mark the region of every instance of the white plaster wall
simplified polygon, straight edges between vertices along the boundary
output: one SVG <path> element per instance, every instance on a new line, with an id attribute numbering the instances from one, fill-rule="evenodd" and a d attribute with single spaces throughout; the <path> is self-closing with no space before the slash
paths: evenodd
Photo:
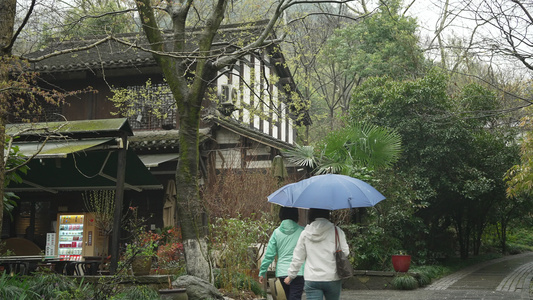
<path id="1" fill-rule="evenodd" d="M 266 116 L 269 116 L 271 103 L 271 94 L 270 85 L 272 84 L 270 76 L 270 69 L 265 67 L 264 72 L 264 77 L 263 88 L 264 89 L 263 96 L 264 94 L 263 100 L 265 104 L 263 107 L 263 115 L 264 117 L 262 121 L 263 123 L 263 133 L 267 134 L 268 136 L 270 129 L 270 123 Z"/>
<path id="2" fill-rule="evenodd" d="M 272 110 L 273 108 L 274 112 L 272 115 L 272 136 L 275 138 L 279 139 L 278 132 L 278 127 L 277 122 L 280 118 L 280 106 L 281 104 L 278 95 L 278 90 L 277 86 L 273 86 L 273 105 Z"/>
<path id="3" fill-rule="evenodd" d="M 294 130 L 287 112 L 288 106 L 279 99 L 281 93 L 270 77 L 272 72 L 270 68 L 261 69 L 262 67 L 260 60 L 255 59 L 253 65 L 241 62 L 240 76 L 232 76 L 232 86 L 237 92 L 235 103 L 240 110 L 235 111 L 232 115 L 234 119 L 240 119 L 242 113 L 242 123 L 248 124 L 253 121 L 252 125 L 255 129 L 259 129 L 261 124 L 263 134 L 270 134 L 270 127 L 272 127 L 272 137 L 290 143 L 294 143 Z M 250 105 L 253 101 L 256 110 L 261 108 L 260 101 L 266 102 L 262 109 L 263 116 L 272 116 L 272 122 L 262 117 L 255 113 L 252 120 L 252 112 L 243 106 Z M 228 76 L 221 76 L 217 81 L 218 94 L 223 84 L 228 84 Z M 251 92 L 247 85 L 251 84 L 253 76 L 255 94 Z M 269 109 L 275 109 L 276 111 L 270 115 Z M 256 95 L 263 95 L 263 99 L 256 98 Z M 277 124 L 278 120 L 281 128 L 281 135 Z M 247 55 L 246 60 L 251 61 L 251 56 Z M 236 73 L 237 69 L 231 72 Z M 264 75 L 260 72 L 264 71 Z"/>
<path id="4" fill-rule="evenodd" d="M 236 144 L 240 142 L 240 136 L 230 131 L 224 130 L 218 130 L 217 129 L 215 138 L 218 144 Z"/>
<path id="5" fill-rule="evenodd" d="M 249 88 L 243 84 L 242 95 L 242 101 L 245 105 L 249 105 L 250 103 L 251 92 Z M 243 81 L 249 84 L 250 82 L 251 74 L 251 70 L 248 64 L 243 64 L 243 71 L 242 75 L 243 77 Z M 244 108 L 243 109 L 243 120 L 244 124 L 249 124 L 250 122 L 250 113 L 248 109 Z M 250 59 L 250 55 L 246 56 L 246 60 Z"/>
<path id="6" fill-rule="evenodd" d="M 270 168 L 271 166 L 271 161 L 249 161 L 247 165 L 248 168 L 254 168 L 261 169 Z"/>
<path id="7" fill-rule="evenodd" d="M 256 95 L 261 95 L 261 64 L 259 60 L 256 60 L 254 66 L 254 71 L 255 71 L 254 75 L 255 85 L 254 89 Z M 257 129 L 261 128 L 259 123 L 261 120 L 260 116 L 256 115 L 254 115 L 254 120 L 253 127 Z M 254 94 L 254 100 L 255 98 L 254 104 L 257 108 L 259 107 L 258 102 L 259 104 L 260 99 L 257 99 Z"/>
<path id="8" fill-rule="evenodd" d="M 239 149 L 220 149 L 222 150 L 217 150 L 217 152 L 215 166 L 217 169 L 228 168 L 240 168 L 241 166 L 241 157 Z"/>

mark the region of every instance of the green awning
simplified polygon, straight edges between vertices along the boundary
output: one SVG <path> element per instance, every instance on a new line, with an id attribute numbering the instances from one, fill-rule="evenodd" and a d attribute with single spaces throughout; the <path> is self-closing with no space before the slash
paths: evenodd
<path id="1" fill-rule="evenodd" d="M 116 137 L 121 136 L 116 133 L 123 132 L 130 136 L 134 135 L 131 128 L 126 118 L 114 118 L 112 119 L 102 119 L 90 120 L 68 121 L 48 122 L 36 123 L 29 123 L 7 124 L 6 127 L 6 134 L 10 136 L 19 136 L 25 138 L 41 139 L 43 136 L 50 135 L 59 135 L 73 137 L 81 137 L 112 136 Z"/>
<path id="2" fill-rule="evenodd" d="M 107 143 L 107 147 L 113 146 L 114 138 L 107 138 L 103 139 L 70 140 L 60 141 L 57 140 L 49 141 L 44 144 L 36 142 L 30 142 L 14 143 L 19 149 L 19 153 L 27 157 L 30 157 L 37 153 L 36 158 L 44 158 L 67 157 L 68 154 L 95 148 L 96 147 Z"/>
<path id="3" fill-rule="evenodd" d="M 93 139 L 88 140 L 53 142 L 46 146 L 41 153 L 29 162 L 29 169 L 26 175 L 22 175 L 23 183 L 11 182 L 6 191 L 18 192 L 25 191 L 46 191 L 54 193 L 61 191 L 115 189 L 116 183 L 118 152 L 115 139 Z M 126 164 L 124 189 L 140 191 L 146 189 L 163 189 L 162 185 L 151 173 L 139 158 L 132 150 L 128 150 Z M 38 149 L 40 142 L 16 144 L 23 154 L 30 156 Z"/>

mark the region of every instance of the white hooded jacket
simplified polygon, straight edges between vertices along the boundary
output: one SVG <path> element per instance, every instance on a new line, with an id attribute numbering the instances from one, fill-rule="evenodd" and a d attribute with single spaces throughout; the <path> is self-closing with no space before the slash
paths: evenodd
<path id="1" fill-rule="evenodd" d="M 329 220 L 322 218 L 318 218 L 313 222 L 306 226 L 299 239 L 293 253 L 293 258 L 290 266 L 288 270 L 288 277 L 295 278 L 302 264 L 305 262 L 304 278 L 307 281 L 335 281 L 340 279 L 336 273 L 335 248 L 335 227 Z M 347 244 L 345 234 L 341 229 L 337 227 L 340 242 L 339 247 L 347 256 L 349 253 L 349 248 Z"/>

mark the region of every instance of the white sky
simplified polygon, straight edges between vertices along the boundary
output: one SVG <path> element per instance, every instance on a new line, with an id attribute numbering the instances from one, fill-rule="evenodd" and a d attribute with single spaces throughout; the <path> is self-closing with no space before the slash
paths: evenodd
<path id="1" fill-rule="evenodd" d="M 416 0 L 409 10 L 407 15 L 417 18 L 420 30 L 421 40 L 423 47 L 427 47 L 429 42 L 435 37 L 435 30 L 440 19 L 443 10 L 444 0 Z M 462 38 L 464 43 L 468 43 L 473 29 L 476 25 L 473 13 L 463 10 L 466 2 L 465 0 L 449 0 L 449 5 L 448 10 L 454 14 L 458 14 L 462 17 L 453 18 L 449 17 L 451 24 L 443 33 L 444 38 L 448 41 L 454 38 Z M 493 57 L 486 51 L 479 49 L 475 49 L 476 54 L 487 63 L 492 65 L 495 70 L 508 73 L 508 70 L 512 70 L 516 76 L 521 77 L 530 74 L 529 70 L 520 63 L 516 61 L 511 62 L 508 58 L 498 57 Z M 479 41 L 487 37 L 491 39 L 499 39 L 500 33 L 493 27 L 486 25 L 477 29 L 475 37 L 475 41 Z M 427 56 L 431 59 L 439 60 L 439 55 L 436 50 L 427 52 Z M 478 3 L 478 0 L 472 0 L 468 3 Z M 412 0 L 404 0 L 405 3 Z M 437 41 L 433 41 L 434 46 Z"/>

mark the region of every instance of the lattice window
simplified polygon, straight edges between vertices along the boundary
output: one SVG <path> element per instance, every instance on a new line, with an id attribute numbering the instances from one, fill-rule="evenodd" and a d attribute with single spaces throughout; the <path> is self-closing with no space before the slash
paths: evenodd
<path id="1" fill-rule="evenodd" d="M 132 110 L 135 112 L 127 118 L 133 129 L 169 129 L 176 128 L 176 111 L 177 109 L 174 98 L 167 84 L 150 84 L 152 85 L 138 86 L 130 86 L 127 89 L 136 95 L 134 100 Z"/>

